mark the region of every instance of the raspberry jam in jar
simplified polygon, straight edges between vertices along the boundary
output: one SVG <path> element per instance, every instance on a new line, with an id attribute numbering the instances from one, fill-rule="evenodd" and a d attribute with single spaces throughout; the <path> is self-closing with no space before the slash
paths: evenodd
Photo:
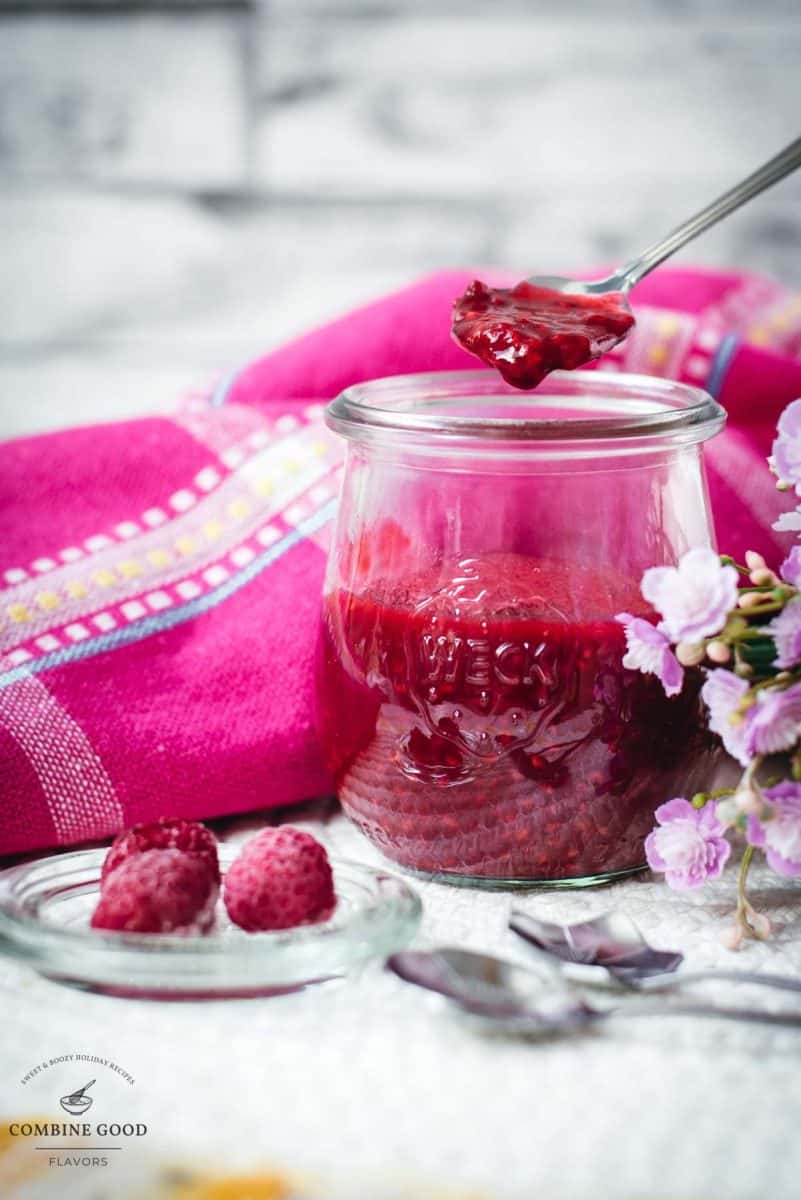
<path id="1" fill-rule="evenodd" d="M 715 752 L 701 721 L 698 678 L 688 671 L 683 693 L 669 700 L 656 679 L 623 668 L 624 637 L 614 614 L 623 611 L 649 616 L 638 587 L 645 567 L 674 562 L 691 546 L 711 544 L 712 537 L 700 445 L 723 425 L 723 412 L 706 394 L 667 381 L 589 373 L 556 373 L 533 395 L 523 397 L 488 371 L 379 380 L 347 391 L 329 407 L 329 424 L 348 438 L 346 473 L 325 588 L 317 675 L 319 735 L 344 809 L 388 857 L 408 868 L 455 882 L 489 885 L 591 883 L 641 868 L 655 808 L 671 796 L 694 791 L 708 778 Z"/>

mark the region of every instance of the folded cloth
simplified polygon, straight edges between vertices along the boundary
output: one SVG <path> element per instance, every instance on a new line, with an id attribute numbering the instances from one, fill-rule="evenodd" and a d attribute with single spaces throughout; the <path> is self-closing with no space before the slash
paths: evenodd
<path id="1" fill-rule="evenodd" d="M 309 798 L 330 788 L 316 745 L 313 726 L 312 675 L 324 552 L 335 502 L 342 448 L 322 423 L 322 403 L 348 384 L 380 375 L 477 366 L 449 337 L 450 304 L 471 277 L 449 272 L 426 280 L 320 328 L 234 374 L 207 396 L 189 398 L 174 415 L 84 428 L 9 442 L 0 447 L 0 801 L 0 855 L 105 837 L 132 823 L 167 814 L 206 818 Z M 770 527 L 783 507 L 764 463 L 780 409 L 801 393 L 801 299 L 770 280 L 730 273 L 664 269 L 643 282 L 635 293 L 636 328 L 604 361 L 601 368 L 675 377 L 713 391 L 729 411 L 729 427 L 708 449 L 710 489 L 721 544 L 734 555 L 754 547 L 775 560 L 785 543 Z"/>

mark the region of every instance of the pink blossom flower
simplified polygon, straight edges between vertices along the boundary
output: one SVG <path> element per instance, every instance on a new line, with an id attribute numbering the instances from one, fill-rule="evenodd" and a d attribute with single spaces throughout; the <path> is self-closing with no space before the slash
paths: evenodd
<path id="1" fill-rule="evenodd" d="M 801 400 L 795 400 L 784 409 L 779 419 L 777 429 L 778 435 L 772 446 L 772 455 L 779 480 L 794 485 L 797 493 L 801 495 Z"/>
<path id="2" fill-rule="evenodd" d="M 724 836 L 724 827 L 718 818 L 713 803 L 696 810 L 686 799 L 675 798 L 656 809 L 657 826 L 646 838 L 645 845 L 647 861 L 652 870 L 665 873 L 666 882 L 675 889 L 681 890 L 698 888 L 711 879 L 720 877 L 732 849 Z"/>
<path id="3" fill-rule="evenodd" d="M 783 690 L 767 689 L 756 693 L 756 703 L 747 711 L 745 719 L 745 749 L 749 757 L 778 753 L 793 748 L 801 733 L 801 682 Z"/>
<path id="4" fill-rule="evenodd" d="M 678 567 L 657 567 L 646 570 L 642 582 L 642 593 L 645 599 L 654 606 L 663 618 L 659 626 L 672 642 L 686 641 L 694 643 L 721 631 L 729 614 L 737 605 L 737 571 L 733 566 L 721 564 L 718 555 L 709 547 L 700 547 L 689 551 L 682 557 Z"/>
<path id="5" fill-rule="evenodd" d="M 801 662 L 801 597 L 795 597 L 765 628 L 765 632 L 773 638 L 777 652 L 774 662 L 777 667 L 786 668 L 792 667 Z"/>
<path id="6" fill-rule="evenodd" d="M 624 612 L 616 615 L 615 620 L 623 624 L 627 646 L 627 652 L 622 661 L 624 667 L 638 670 L 643 673 L 656 675 L 662 684 L 667 696 L 677 695 L 682 689 L 684 673 L 682 668 L 672 651 L 667 637 L 648 621 Z"/>
<path id="7" fill-rule="evenodd" d="M 749 689 L 748 681 L 737 676 L 732 672 L 721 668 L 709 672 L 701 692 L 701 696 L 709 711 L 709 725 L 712 731 L 720 736 L 726 750 L 744 766 L 748 763 L 750 757 L 746 748 L 746 720 L 739 710 L 740 703 Z"/>
<path id="8" fill-rule="evenodd" d="M 773 524 L 772 528 L 779 532 L 797 532 L 801 531 L 801 507 L 796 509 L 782 513 Z"/>
<path id="9" fill-rule="evenodd" d="M 795 587 L 801 587 L 801 547 L 795 545 L 781 565 L 779 573 L 784 581 Z M 801 512 L 799 516 L 801 521 Z"/>
<path id="10" fill-rule="evenodd" d="M 763 849 L 768 863 L 777 873 L 788 876 L 801 876 L 801 784 L 789 780 L 763 790 L 763 795 L 769 802 L 769 814 L 751 815 L 748 820 L 746 836 L 750 844 Z"/>

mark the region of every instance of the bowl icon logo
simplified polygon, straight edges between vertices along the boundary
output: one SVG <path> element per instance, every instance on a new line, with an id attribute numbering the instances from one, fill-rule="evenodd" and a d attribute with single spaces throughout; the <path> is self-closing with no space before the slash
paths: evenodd
<path id="1" fill-rule="evenodd" d="M 87 1112 L 93 1102 L 93 1098 L 85 1094 L 96 1081 L 93 1079 L 78 1090 L 60 1098 L 60 1105 L 67 1112 L 72 1115 L 81 1115 Z"/>

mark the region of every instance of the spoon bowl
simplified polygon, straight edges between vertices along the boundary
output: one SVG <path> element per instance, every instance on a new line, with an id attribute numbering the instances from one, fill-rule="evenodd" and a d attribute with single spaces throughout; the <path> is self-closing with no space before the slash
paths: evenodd
<path id="1" fill-rule="evenodd" d="M 564 964 L 594 968 L 598 976 L 611 976 L 614 980 L 625 983 L 675 972 L 683 961 L 683 955 L 678 952 L 656 950 L 648 944 L 633 920 L 623 913 L 613 912 L 579 923 L 564 925 L 547 922 L 521 910 L 512 910 L 508 927 L 539 950 L 558 959 Z"/>
<path id="2" fill-rule="evenodd" d="M 561 925 L 544 921 L 522 910 L 511 910 L 509 928 L 543 955 L 559 962 L 564 975 L 575 982 L 640 990 L 677 990 L 687 985 L 707 981 L 757 985 L 781 991 L 801 993 L 801 980 L 773 973 L 723 968 L 713 968 L 679 972 L 684 956 L 678 952 L 658 950 L 649 945 L 632 919 L 622 912 L 610 912 L 580 923 Z"/>
<path id="3" fill-rule="evenodd" d="M 631 285 L 626 283 L 624 268 L 611 275 L 598 280 L 579 280 L 557 275 L 538 275 L 529 278 L 527 282 L 538 288 L 567 295 L 599 296 L 611 292 L 620 293 L 620 303 L 626 310 L 630 309 L 625 298 L 625 293 Z"/>
<path id="4" fill-rule="evenodd" d="M 461 1013 L 480 1020 L 497 1030 L 545 1036 L 583 1027 L 594 1018 L 594 1012 L 550 970 L 542 973 L 494 956 L 444 945 L 432 951 L 400 951 L 387 960 L 388 968 L 406 982 L 439 994 Z"/>

